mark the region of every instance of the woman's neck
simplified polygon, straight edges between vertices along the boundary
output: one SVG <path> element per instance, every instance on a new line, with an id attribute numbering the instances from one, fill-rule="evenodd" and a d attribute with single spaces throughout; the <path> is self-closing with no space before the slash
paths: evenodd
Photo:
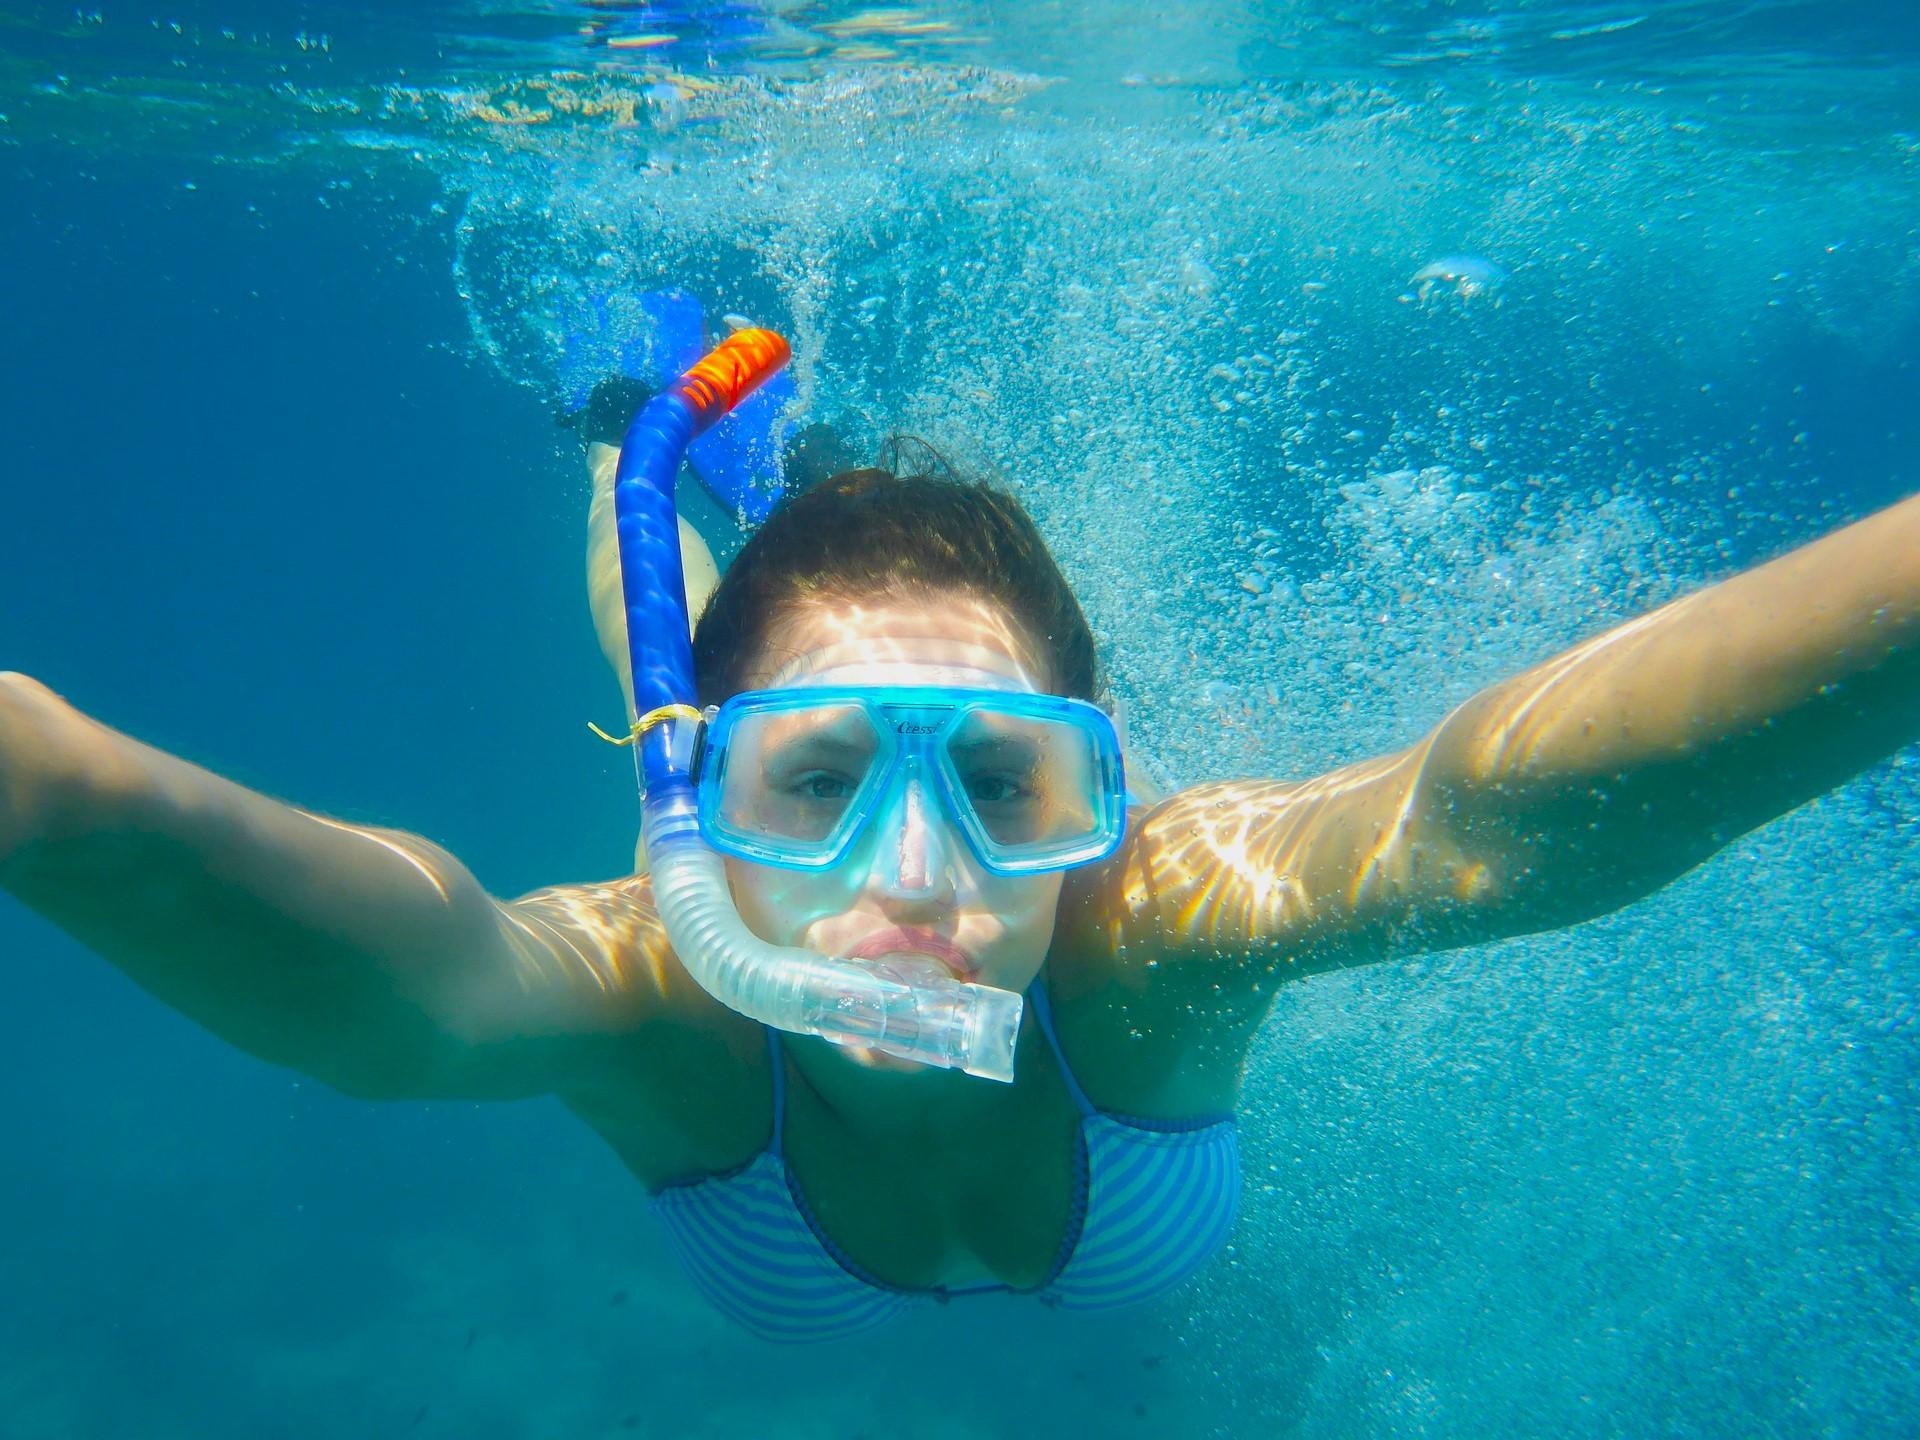
<path id="1" fill-rule="evenodd" d="M 1008 1085 L 958 1072 L 847 1051 L 815 1037 L 782 1036 L 782 1048 L 790 1055 L 789 1086 L 804 1093 L 787 1099 L 790 1118 L 796 1097 L 810 1118 L 833 1124 L 851 1138 L 870 1144 L 921 1143 L 931 1137 L 949 1137 L 981 1127 L 1007 1125 L 1029 1108 L 1047 1047 L 1032 1019 L 1024 1023 L 1016 1052 L 1015 1079 Z"/>

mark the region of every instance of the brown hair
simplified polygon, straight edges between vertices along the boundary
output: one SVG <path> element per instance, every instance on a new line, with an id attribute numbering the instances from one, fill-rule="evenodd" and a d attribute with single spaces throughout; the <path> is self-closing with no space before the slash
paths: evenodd
<path id="1" fill-rule="evenodd" d="M 1056 693 L 1095 700 L 1099 678 L 1094 642 L 1082 610 L 1029 516 L 1013 496 L 981 483 L 961 479 L 935 451 L 920 442 L 893 440 L 884 448 L 879 466 L 842 471 L 790 495 L 747 542 L 729 566 L 700 617 L 692 643 L 699 703 L 717 704 L 745 687 L 745 672 L 762 654 L 773 626 L 790 606 L 808 599 L 861 597 L 877 592 L 921 594 L 961 591 L 998 603 L 1047 656 Z"/>

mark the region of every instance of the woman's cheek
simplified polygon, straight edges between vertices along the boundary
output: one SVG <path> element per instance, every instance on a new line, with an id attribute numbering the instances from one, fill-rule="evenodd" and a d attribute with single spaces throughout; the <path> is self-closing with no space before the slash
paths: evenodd
<path id="1" fill-rule="evenodd" d="M 995 934 L 993 959 L 1007 966 L 1010 973 L 995 978 L 1017 982 L 1020 989 L 1039 971 L 1051 944 L 1064 876 L 1057 873 L 1030 877 L 997 877 L 981 890 L 980 907 L 991 915 Z"/>
<path id="2" fill-rule="evenodd" d="M 728 856 L 725 863 L 731 892 L 744 923 L 757 938 L 778 945 L 802 945 L 806 930 L 817 921 L 850 910 L 853 901 L 844 884 L 836 884 L 828 874 L 816 874 L 755 865 Z"/>

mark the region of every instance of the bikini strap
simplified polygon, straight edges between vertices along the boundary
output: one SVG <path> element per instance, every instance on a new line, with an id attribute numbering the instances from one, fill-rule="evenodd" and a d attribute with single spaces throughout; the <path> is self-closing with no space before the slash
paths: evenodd
<path id="1" fill-rule="evenodd" d="M 1083 1116 L 1091 1116 L 1099 1113 L 1087 1098 L 1066 1059 L 1057 1038 L 1052 1019 L 1045 978 L 1041 977 L 1027 992 L 1027 997 L 1032 1004 L 1036 1020 L 1055 1056 L 1058 1067 L 1078 1111 Z"/>
<path id="2" fill-rule="evenodd" d="M 784 1160 L 783 1136 L 784 1128 L 784 1095 L 785 1085 L 783 1051 L 779 1030 L 772 1026 L 766 1026 L 772 1081 L 772 1134 L 768 1148 L 775 1155 Z"/>

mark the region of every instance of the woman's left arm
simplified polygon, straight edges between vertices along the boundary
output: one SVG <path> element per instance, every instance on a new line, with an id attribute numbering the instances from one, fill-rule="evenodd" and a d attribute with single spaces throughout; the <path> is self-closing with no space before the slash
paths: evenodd
<path id="1" fill-rule="evenodd" d="M 1611 911 L 1674 880 L 1740 835 L 1822 793 L 1920 735 L 1920 497 L 1915 497 L 1812 544 L 1622 625 L 1467 702 L 1436 729 L 1417 799 L 1423 822 L 1487 868 L 1478 939 L 1561 926 Z"/>
<path id="2" fill-rule="evenodd" d="M 1254 973 L 1285 977 L 1563 926 L 1617 909 L 1678 877 L 1737 836 L 1826 790 L 1920 735 L 1920 497 L 1912 498 L 1789 554 L 1619 626 L 1468 700 L 1410 749 L 1300 784 L 1231 781 L 1182 792 L 1147 815 L 1085 912 L 1123 956 L 1250 956 Z"/>

